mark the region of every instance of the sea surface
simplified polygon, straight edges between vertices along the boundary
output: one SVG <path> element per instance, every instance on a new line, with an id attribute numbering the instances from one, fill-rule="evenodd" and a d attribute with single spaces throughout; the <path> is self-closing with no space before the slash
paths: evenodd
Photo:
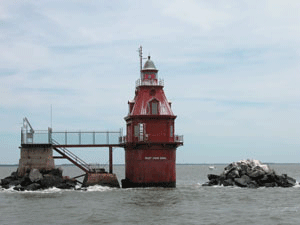
<path id="1" fill-rule="evenodd" d="M 0 188 L 0 224 L 100 224 L 228 224 L 232 225 L 239 224 L 300 224 L 300 185 L 290 188 L 269 188 L 247 189 L 236 187 L 204 187 L 200 185 L 206 182 L 208 173 L 220 174 L 226 165 L 216 165 L 216 170 L 210 171 L 207 165 L 177 165 L 177 188 L 148 188 L 120 189 L 97 186 L 89 187 L 86 191 L 70 190 L 62 190 L 54 188 L 42 191 L 28 192 L 18 192 L 11 189 L 5 190 Z M 286 173 L 300 182 L 300 164 L 269 164 L 279 174 Z M 63 175 L 74 176 L 82 174 L 78 168 L 71 166 L 63 167 Z M 17 167 L 0 167 L 0 178 L 4 178 L 17 169 Z M 114 166 L 114 171 L 120 180 L 124 178 L 124 166 Z"/>

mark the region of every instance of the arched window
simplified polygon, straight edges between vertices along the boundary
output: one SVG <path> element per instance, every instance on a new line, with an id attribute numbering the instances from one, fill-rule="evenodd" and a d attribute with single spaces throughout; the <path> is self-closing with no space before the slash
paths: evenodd
<path id="1" fill-rule="evenodd" d="M 149 114 L 154 115 L 158 115 L 159 113 L 159 101 L 155 99 L 154 99 L 150 101 L 149 104 Z"/>

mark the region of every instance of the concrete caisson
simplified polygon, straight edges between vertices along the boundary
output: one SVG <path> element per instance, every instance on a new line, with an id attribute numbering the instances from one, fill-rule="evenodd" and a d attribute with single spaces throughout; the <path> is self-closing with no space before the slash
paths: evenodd
<path id="1" fill-rule="evenodd" d="M 43 145 L 39 145 L 33 144 L 31 145 L 22 145 L 20 148 L 20 154 L 21 156 L 19 162 L 18 175 L 23 177 L 28 169 L 51 170 L 55 168 L 52 145 L 47 144 Z"/>

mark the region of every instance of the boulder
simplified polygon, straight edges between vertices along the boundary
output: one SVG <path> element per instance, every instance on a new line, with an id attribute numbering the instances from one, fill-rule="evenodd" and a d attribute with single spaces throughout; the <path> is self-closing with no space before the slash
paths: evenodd
<path id="1" fill-rule="evenodd" d="M 267 174 L 263 171 L 259 169 L 254 169 L 252 170 L 251 170 L 247 173 L 249 177 L 253 178 L 254 179 L 264 178 L 263 177 Z"/>
<path id="2" fill-rule="evenodd" d="M 43 176 L 38 169 L 32 169 L 29 174 L 29 178 L 31 182 L 36 182 L 44 178 L 43 177 Z"/>
<path id="3" fill-rule="evenodd" d="M 234 181 L 231 179 L 227 179 L 223 181 L 223 186 L 233 186 L 234 185 Z"/>
<path id="4" fill-rule="evenodd" d="M 10 179 L 4 178 L 5 179 L 1 179 L 1 186 L 7 185 L 12 181 Z"/>
<path id="5" fill-rule="evenodd" d="M 229 179 L 239 178 L 240 176 L 239 171 L 237 169 L 233 169 L 227 174 L 226 178 Z"/>
<path id="6" fill-rule="evenodd" d="M 12 189 L 19 191 L 24 191 L 25 190 L 24 186 L 23 188 L 20 184 L 16 186 Z"/>
<path id="7" fill-rule="evenodd" d="M 219 185 L 223 185 L 226 178 L 224 174 L 221 174 L 219 177 L 218 181 Z"/>
<path id="8" fill-rule="evenodd" d="M 289 185 L 293 186 L 296 185 L 296 180 L 295 179 L 290 177 L 286 175 L 286 181 Z"/>
<path id="9" fill-rule="evenodd" d="M 9 177 L 5 177 L 4 179 L 1 179 L 1 185 L 6 185 L 15 180 L 15 178 L 11 176 L 7 176 Z"/>
<path id="10" fill-rule="evenodd" d="M 61 177 L 62 177 L 63 170 L 61 168 L 57 168 L 55 169 L 49 170 L 51 171 L 47 174 L 50 174 L 54 176 Z"/>
<path id="11" fill-rule="evenodd" d="M 26 176 L 22 178 L 20 183 L 22 187 L 25 187 L 31 184 L 32 183 L 30 179 L 28 179 L 30 178 Z"/>
<path id="12" fill-rule="evenodd" d="M 9 184 L 5 184 L 7 185 L 0 185 L 3 187 L 1 188 L 8 189 L 10 188 Z"/>
<path id="13" fill-rule="evenodd" d="M 29 185 L 24 188 L 24 190 L 29 191 L 34 191 L 40 189 L 41 189 L 41 185 L 37 183 L 33 183 Z"/>
<path id="14" fill-rule="evenodd" d="M 76 185 L 77 182 L 73 180 L 68 179 L 70 180 L 65 180 L 61 183 L 56 186 L 57 188 L 64 189 L 74 189 Z"/>
<path id="15" fill-rule="evenodd" d="M 12 186 L 16 186 L 21 184 L 21 179 L 16 179 L 18 180 L 14 180 L 9 183 L 10 188 Z"/>
<path id="16" fill-rule="evenodd" d="M 243 187 L 247 187 L 250 182 L 252 181 L 250 177 L 246 175 L 244 175 L 240 178 L 234 178 L 234 181 L 237 186 Z"/>
<path id="17" fill-rule="evenodd" d="M 39 181 L 39 182 L 42 187 L 43 188 L 48 189 L 46 188 L 56 187 L 60 185 L 63 181 L 64 180 L 60 177 L 54 176 L 51 174 L 46 174 L 43 179 Z"/>
<path id="18" fill-rule="evenodd" d="M 267 187 L 278 187 L 277 183 L 276 182 L 272 182 L 270 183 L 264 183 L 264 186 Z"/>
<path id="19" fill-rule="evenodd" d="M 249 188 L 258 188 L 259 186 L 259 185 L 255 180 L 253 180 L 251 181 L 247 184 L 248 189 Z"/>
<path id="20" fill-rule="evenodd" d="M 218 179 L 212 179 L 214 180 L 210 180 L 209 184 L 210 182 L 210 186 L 216 185 L 220 184 L 219 183 Z"/>
<path id="21" fill-rule="evenodd" d="M 19 178 L 18 175 L 18 171 L 14 172 L 12 172 L 10 177 L 15 178 L 13 179 L 18 179 Z"/>
<path id="22" fill-rule="evenodd" d="M 261 165 L 259 166 L 261 170 L 262 169 L 265 173 L 270 173 L 271 171 L 271 170 L 268 165 Z"/>
<path id="23" fill-rule="evenodd" d="M 218 175 L 212 174 L 208 174 L 207 176 L 209 180 L 215 180 L 220 178 L 220 176 Z"/>
<path id="24" fill-rule="evenodd" d="M 275 175 L 271 174 L 265 174 L 260 180 L 261 183 L 270 183 L 275 182 Z"/>

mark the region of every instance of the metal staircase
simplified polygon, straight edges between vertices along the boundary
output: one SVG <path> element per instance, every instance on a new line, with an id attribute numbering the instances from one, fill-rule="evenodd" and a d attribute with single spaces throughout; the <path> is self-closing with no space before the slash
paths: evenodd
<path id="1" fill-rule="evenodd" d="M 54 145 L 60 145 L 58 142 L 53 139 L 52 140 L 53 149 L 62 156 L 60 157 L 54 157 L 57 158 L 64 158 L 68 160 L 81 169 L 86 173 L 88 173 L 92 171 L 92 168 L 84 161 L 78 157 L 73 153 L 67 149 L 63 147 L 57 147 Z"/>

